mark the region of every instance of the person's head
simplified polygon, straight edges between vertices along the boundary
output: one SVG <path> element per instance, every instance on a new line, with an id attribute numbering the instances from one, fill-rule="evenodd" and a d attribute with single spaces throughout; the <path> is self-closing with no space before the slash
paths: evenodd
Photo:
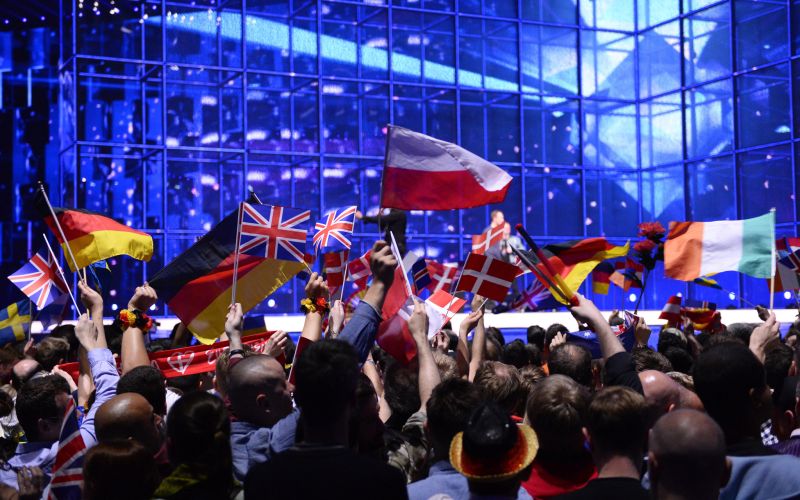
<path id="1" fill-rule="evenodd" d="M 491 339 L 495 341 L 501 348 L 506 345 L 505 339 L 500 329 L 495 327 L 488 327 L 484 330 L 486 330 L 486 335 L 487 339 Z"/>
<path id="2" fill-rule="evenodd" d="M 229 375 L 230 351 L 227 349 L 220 353 L 215 363 L 214 382 L 214 386 L 217 392 L 224 398 L 227 396 L 229 387 Z M 242 346 L 244 352 L 243 357 L 249 357 L 255 354 L 251 346 L 245 344 Z"/>
<path id="3" fill-rule="evenodd" d="M 527 343 L 535 345 L 541 352 L 544 348 L 545 334 L 545 330 L 540 326 L 536 325 L 528 326 L 527 333 Z"/>
<path id="4" fill-rule="evenodd" d="M 694 361 L 694 359 L 687 349 L 674 346 L 670 346 L 664 350 L 663 355 L 670 363 L 673 370 L 685 373 L 691 373 L 692 368 Z"/>
<path id="5" fill-rule="evenodd" d="M 492 337 L 486 337 L 484 359 L 491 361 L 499 361 L 502 350 L 502 346 Z"/>
<path id="6" fill-rule="evenodd" d="M 265 355 L 257 355 L 243 358 L 230 370 L 228 394 L 232 411 L 238 419 L 260 426 L 270 427 L 290 413 L 292 409 L 291 388 L 287 381 L 283 366 L 273 357 Z"/>
<path id="7" fill-rule="evenodd" d="M 378 397 L 370 379 L 362 371 L 359 375 L 356 391 L 356 404 L 354 412 L 350 415 L 349 430 L 350 447 L 360 454 L 366 454 L 376 457 L 382 457 L 384 450 L 384 442 L 383 438 L 385 427 L 379 413 L 380 409 Z"/>
<path id="8" fill-rule="evenodd" d="M 10 382 L 12 378 L 12 371 L 14 366 L 20 359 L 20 357 L 13 345 L 7 345 L 0 349 L 0 384 L 6 384 Z"/>
<path id="9" fill-rule="evenodd" d="M 14 388 L 19 391 L 21 387 L 37 373 L 42 370 L 41 366 L 36 360 L 27 358 L 17 362 L 12 369 L 11 383 Z"/>
<path id="10" fill-rule="evenodd" d="M 505 222 L 504 213 L 499 210 L 492 210 L 490 214 L 491 226 L 496 227 L 504 224 Z"/>
<path id="11" fill-rule="evenodd" d="M 744 438 L 758 438 L 760 434 L 760 424 L 770 416 L 771 409 L 770 390 L 766 383 L 764 370 L 762 365 L 748 347 L 740 343 L 726 342 L 703 351 L 694 364 L 693 377 L 696 391 L 708 413 L 722 428 L 729 445 L 737 442 Z"/>
<path id="12" fill-rule="evenodd" d="M 666 375 L 683 387 L 689 391 L 694 392 L 694 383 L 691 375 L 675 371 L 666 372 Z"/>
<path id="13" fill-rule="evenodd" d="M 688 348 L 688 342 L 682 331 L 673 327 L 666 327 L 661 330 L 658 338 L 657 347 L 658 352 L 663 354 L 669 347 L 678 347 L 684 349 Z"/>
<path id="14" fill-rule="evenodd" d="M 526 393 L 519 372 L 515 367 L 495 361 L 483 361 L 475 374 L 474 383 L 483 390 L 486 398 L 496 403 L 510 414 L 521 415 Z"/>
<path id="15" fill-rule="evenodd" d="M 465 429 L 470 416 L 483 400 L 483 394 L 477 386 L 463 379 L 454 378 L 442 382 L 434 388 L 426 405 L 427 421 L 427 430 L 431 438 L 432 446 L 437 460 L 447 459 L 450 444 L 454 436 Z"/>
<path id="16" fill-rule="evenodd" d="M 301 417 L 307 429 L 328 429 L 339 423 L 344 424 L 343 431 L 347 433 L 347 423 L 356 402 L 356 389 L 359 377 L 358 357 L 354 349 L 348 342 L 326 339 L 314 343 L 305 349 L 294 367 L 296 385 L 295 399 L 301 412 Z M 346 444 L 347 435 L 334 436 Z"/>
<path id="17" fill-rule="evenodd" d="M 384 373 L 384 398 L 392 412 L 392 416 L 387 425 L 399 431 L 410 416 L 420 408 L 421 403 L 419 398 L 418 379 L 417 371 L 409 368 L 396 361 L 390 361 Z"/>
<path id="18" fill-rule="evenodd" d="M 458 369 L 456 361 L 452 357 L 436 350 L 432 352 L 434 360 L 440 375 L 440 379 L 443 381 L 450 378 L 458 377 Z"/>
<path id="19" fill-rule="evenodd" d="M 58 440 L 64 415 L 67 407 L 70 396 L 69 384 L 61 377 L 56 375 L 49 375 L 41 377 L 34 378 L 26 382 L 18 392 L 16 402 L 16 413 L 20 424 L 29 442 L 50 442 Z"/>
<path id="20" fill-rule="evenodd" d="M 800 415 L 798 411 L 800 408 L 800 402 L 798 390 L 800 377 L 796 376 L 790 376 L 783 380 L 779 389 L 775 389 L 772 394 L 773 406 L 773 410 L 771 418 L 773 434 L 781 441 L 789 439 L 793 431 L 800 426 Z"/>
<path id="21" fill-rule="evenodd" d="M 135 393 L 141 395 L 150 403 L 155 413 L 161 416 L 165 416 L 167 412 L 165 379 L 160 370 L 149 365 L 135 367 L 120 377 L 117 387 L 117 394 L 130 393 Z"/>
<path id="22" fill-rule="evenodd" d="M 556 335 L 560 333 L 564 335 L 568 334 L 569 330 L 563 325 L 558 323 L 554 323 L 547 328 L 545 333 L 544 344 L 545 347 L 549 347 L 552 341 Z"/>
<path id="23" fill-rule="evenodd" d="M 95 428 L 98 442 L 106 442 L 133 439 L 145 446 L 151 456 L 156 454 L 161 447 L 162 441 L 160 429 L 163 419 L 153 411 L 153 407 L 144 397 L 139 394 L 131 392 L 117 395 L 104 403 L 98 410 L 95 417 Z"/>
<path id="24" fill-rule="evenodd" d="M 589 388 L 593 387 L 592 378 L 592 359 L 591 354 L 588 349 L 579 345 L 566 343 L 558 346 L 551 351 L 548 362 L 549 373 L 564 375 Z"/>
<path id="25" fill-rule="evenodd" d="M 208 487 L 215 488 L 222 499 L 232 486 L 232 461 L 230 441 L 230 422 L 228 413 L 221 399 L 206 392 L 193 392 L 178 399 L 170 409 L 167 424 L 167 445 L 170 461 L 173 466 L 186 465 L 191 471 L 208 476 Z"/>
<path id="26" fill-rule="evenodd" d="M 501 355 L 500 361 L 506 364 L 514 366 L 519 369 L 530 364 L 530 357 L 525 345 L 521 340 L 517 339 L 505 345 Z"/>
<path id="27" fill-rule="evenodd" d="M 612 386 L 602 390 L 594 396 L 588 410 L 586 424 L 586 436 L 591 448 L 596 465 L 600 465 L 615 457 L 626 457 L 639 467 L 645 448 L 648 427 L 647 423 L 646 406 L 644 399 L 640 394 L 628 388 L 619 386 Z"/>
<path id="28" fill-rule="evenodd" d="M 84 500 L 103 500 L 112 498 L 123 500 L 143 500 L 151 498 L 159 483 L 159 477 L 156 463 L 146 447 L 134 440 L 126 439 L 100 443 L 90 448 L 84 457 L 83 473 L 84 477 L 83 496 Z"/>
<path id="29" fill-rule="evenodd" d="M 749 345 L 750 337 L 757 324 L 753 323 L 734 323 L 727 326 L 727 333 L 728 333 L 741 340 L 745 345 Z"/>
<path id="30" fill-rule="evenodd" d="M 673 370 L 669 360 L 664 355 L 653 350 L 647 347 L 638 347 L 633 349 L 632 353 L 636 367 L 637 372 L 641 372 L 647 370 L 657 370 L 665 373 Z"/>
<path id="31" fill-rule="evenodd" d="M 767 384 L 776 392 L 780 392 L 785 378 L 789 376 L 794 355 L 794 351 L 789 347 L 784 344 L 776 344 L 773 347 L 766 351 L 765 355 L 764 366 Z"/>
<path id="32" fill-rule="evenodd" d="M 583 454 L 585 441 L 582 429 L 586 424 L 587 413 L 590 402 L 589 390 L 569 377 L 562 375 L 552 375 L 537 383 L 533 388 L 527 404 L 526 420 L 536 432 L 539 438 L 540 448 L 539 452 L 542 457 L 552 457 L 568 459 Z"/>
<path id="33" fill-rule="evenodd" d="M 449 452 L 450 462 L 459 473 L 466 477 L 472 494 L 490 497 L 516 497 L 522 480 L 529 476 L 531 465 L 536 455 L 539 446 L 536 433 L 526 424 L 517 425 L 503 409 L 491 402 L 484 402 L 472 413 L 466 424 L 465 430 L 454 435 Z"/>
<path id="34" fill-rule="evenodd" d="M 680 498 L 689 499 L 718 498 L 720 489 L 727 483 L 730 473 L 730 463 L 726 457 L 726 444 L 723 432 L 714 420 L 704 413 L 695 410 L 681 409 L 667 414 L 659 419 L 650 432 L 649 441 L 648 466 L 652 492 L 655 498 Z"/>
<path id="35" fill-rule="evenodd" d="M 48 335 L 49 338 L 60 338 L 66 340 L 69 345 L 69 350 L 66 361 L 77 361 L 78 357 L 78 350 L 80 346 L 80 343 L 75 333 L 75 326 L 71 324 L 63 324 L 55 327 Z"/>
<path id="36" fill-rule="evenodd" d="M 656 420 L 666 413 L 680 407 L 681 399 L 681 386 L 665 374 L 656 370 L 646 370 L 639 373 L 639 378 L 642 385 L 644 397 L 648 411 L 648 425 L 652 426 Z"/>
<path id="37" fill-rule="evenodd" d="M 69 354 L 69 345 L 68 341 L 62 338 L 52 337 L 48 336 L 41 341 L 37 346 L 34 358 L 41 366 L 43 370 L 50 372 L 57 365 L 65 362 Z"/>
<path id="38" fill-rule="evenodd" d="M 526 394 L 530 395 L 533 388 L 536 384 L 547 376 L 542 367 L 538 366 L 529 365 L 519 370 L 523 383 Z M 524 400 L 527 401 L 527 396 Z"/>

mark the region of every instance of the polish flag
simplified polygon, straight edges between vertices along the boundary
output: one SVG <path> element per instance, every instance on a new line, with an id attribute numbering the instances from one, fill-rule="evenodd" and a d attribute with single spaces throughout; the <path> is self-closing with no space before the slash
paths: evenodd
<path id="1" fill-rule="evenodd" d="M 461 276 L 455 291 L 464 291 L 474 293 L 488 299 L 500 302 L 504 301 L 510 287 L 519 272 L 519 268 L 511 264 L 486 256 L 470 253 L 464 265 Z"/>
<path id="2" fill-rule="evenodd" d="M 660 315 L 658 318 L 666 320 L 668 325 L 675 325 L 680 324 L 681 318 L 681 304 L 682 300 L 680 296 L 675 295 L 670 297 L 664 306 Z"/>
<path id="3" fill-rule="evenodd" d="M 405 210 L 445 210 L 475 207 L 503 201 L 512 180 L 511 176 L 500 168 L 478 156 L 456 145 L 391 124 L 388 128 L 387 149 L 382 182 L 381 207 Z"/>
<path id="4" fill-rule="evenodd" d="M 491 227 L 486 230 L 482 235 L 472 235 L 472 253 L 476 253 L 481 255 L 485 255 L 486 251 L 493 246 L 503 240 L 504 232 L 504 228 L 502 224 L 493 228 Z"/>

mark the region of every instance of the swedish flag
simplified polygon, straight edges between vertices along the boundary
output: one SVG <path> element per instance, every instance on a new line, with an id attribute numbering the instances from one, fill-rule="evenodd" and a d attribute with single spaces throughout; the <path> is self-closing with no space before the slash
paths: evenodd
<path id="1" fill-rule="evenodd" d="M 0 346 L 20 341 L 25 341 L 29 333 L 32 320 L 31 313 L 31 303 L 28 299 L 14 303 L 0 311 Z"/>

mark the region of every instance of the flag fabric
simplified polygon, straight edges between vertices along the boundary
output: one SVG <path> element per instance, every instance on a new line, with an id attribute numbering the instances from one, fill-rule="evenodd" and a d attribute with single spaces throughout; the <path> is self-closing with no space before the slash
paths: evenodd
<path id="1" fill-rule="evenodd" d="M 0 347 L 13 343 L 25 341 L 29 334 L 32 320 L 31 311 L 31 301 L 27 299 L 13 303 L 0 311 Z"/>
<path id="2" fill-rule="evenodd" d="M 406 365 L 417 355 L 416 344 L 408 328 L 408 320 L 413 312 L 414 302 L 412 298 L 408 297 L 401 307 L 397 308 L 394 313 L 384 319 L 380 324 L 376 337 L 376 341 L 381 348 L 398 361 Z M 399 279 L 396 275 L 395 280 Z"/>
<path id="3" fill-rule="evenodd" d="M 619 261 L 615 263 L 615 270 L 610 277 L 610 281 L 627 292 L 630 288 L 642 288 L 642 279 L 644 266 L 627 257 L 624 261 Z"/>
<path id="4" fill-rule="evenodd" d="M 639 317 L 625 311 L 624 323 L 615 328 L 611 329 L 621 342 L 626 351 L 631 351 L 635 345 L 635 328 L 639 321 Z M 571 332 L 567 334 L 567 342 L 573 344 L 581 345 L 590 351 L 593 359 L 597 359 L 602 358 L 602 354 L 599 341 L 596 334 L 586 329 L 585 331 Z"/>
<path id="5" fill-rule="evenodd" d="M 722 290 L 722 288 L 717 281 L 712 279 L 708 277 L 700 277 L 693 280 L 694 284 L 707 287 L 713 288 L 718 290 Z"/>
<path id="6" fill-rule="evenodd" d="M 429 319 L 428 338 L 430 339 L 442 328 L 445 323 L 451 319 L 462 309 L 467 300 L 458 298 L 442 290 L 439 290 L 431 295 L 425 302 L 426 310 Z"/>
<path id="7" fill-rule="evenodd" d="M 424 258 L 419 258 L 412 266 L 411 271 L 415 287 L 418 292 L 428 287 L 432 283 L 427 264 Z"/>
<path id="8" fill-rule="evenodd" d="M 538 280 L 533 280 L 531 286 L 514 299 L 509 309 L 514 310 L 526 308 L 535 311 L 550 307 L 555 308 L 560 304 L 555 300 L 547 287 Z"/>
<path id="9" fill-rule="evenodd" d="M 106 260 L 102 260 L 93 263 L 87 267 L 87 277 L 90 278 L 93 283 L 92 287 L 102 295 L 109 287 L 111 283 L 111 271 L 107 261 Z"/>
<path id="10" fill-rule="evenodd" d="M 400 127 L 389 125 L 388 130 L 386 159 L 383 171 L 381 201 L 381 207 L 405 210 L 445 210 L 474 207 L 503 201 L 513 178 L 507 172 L 478 156 L 458 146 Z"/>
<path id="11" fill-rule="evenodd" d="M 356 206 L 350 206 L 339 210 L 330 210 L 320 221 L 315 224 L 315 233 L 312 240 L 315 249 L 318 253 L 321 249 L 336 250 L 349 250 L 351 246 L 351 240 L 357 208 Z"/>
<path id="12" fill-rule="evenodd" d="M 332 294 L 336 290 L 344 284 L 344 273 L 348 260 L 348 250 L 342 250 L 344 251 L 332 252 L 323 254 L 323 261 L 324 271 L 328 287 Z"/>
<path id="13" fill-rule="evenodd" d="M 480 235 L 472 235 L 472 253 L 483 255 L 485 255 L 487 250 L 503 240 L 504 232 L 504 225 L 500 225 L 495 227 L 489 227 L 485 232 Z"/>
<path id="14" fill-rule="evenodd" d="M 775 279 L 775 291 L 795 290 L 800 289 L 800 238 L 781 238 L 776 241 L 777 257 Z"/>
<path id="15" fill-rule="evenodd" d="M 33 256 L 31 260 L 7 278 L 32 300 L 38 309 L 42 309 L 56 300 L 62 295 L 66 295 L 68 289 L 58 270 L 57 263 L 47 248 L 43 246 Z"/>
<path id="16" fill-rule="evenodd" d="M 371 255 L 371 250 L 369 250 L 360 257 L 352 261 L 348 265 L 348 270 L 347 281 L 354 281 L 358 288 L 361 289 L 365 288 L 368 280 L 371 275 L 370 261 Z"/>
<path id="17" fill-rule="evenodd" d="M 704 222 L 671 222 L 664 250 L 665 274 L 671 278 L 686 281 L 691 281 L 699 277 L 726 271 L 736 271 L 758 278 L 769 278 L 773 276 L 775 263 L 773 255 L 774 248 L 775 220 L 775 212 L 770 212 L 762 216 L 743 220 Z"/>
<path id="18" fill-rule="evenodd" d="M 210 344 L 223 333 L 226 314 L 232 298 L 231 290 L 236 246 L 236 238 L 239 210 L 234 210 L 208 233 L 148 280 L 150 284 L 201 343 Z M 242 246 L 248 245 L 239 257 L 237 284 L 237 301 L 242 303 L 243 312 L 247 312 L 289 280 L 306 266 L 303 262 L 308 215 L 301 217 L 291 212 L 269 210 L 274 207 L 251 205 L 258 207 L 260 219 L 266 209 L 271 228 L 252 228 L 247 231 L 255 235 L 242 238 Z M 302 233 L 302 243 L 294 241 L 295 233 Z M 265 258 L 268 254 L 287 259 Z M 261 243 L 251 243 L 260 238 Z M 294 221 L 290 227 L 288 220 Z M 289 218 L 283 219 L 288 214 Z"/>
<path id="19" fill-rule="evenodd" d="M 682 316 L 681 305 L 682 298 L 676 295 L 670 297 L 664 306 L 660 315 L 658 318 L 666 320 L 668 325 L 676 325 L 680 324 Z"/>
<path id="20" fill-rule="evenodd" d="M 592 273 L 592 277 L 593 293 L 601 295 L 607 295 L 609 291 L 611 275 L 614 273 L 614 266 L 609 262 L 605 261 L 598 264 Z"/>
<path id="21" fill-rule="evenodd" d="M 441 264 L 432 260 L 426 260 L 428 271 L 431 278 L 431 282 L 428 286 L 428 288 L 432 293 L 440 290 L 450 291 L 458 273 L 458 266 L 455 264 Z"/>
<path id="22" fill-rule="evenodd" d="M 63 241 L 61 236 L 43 197 L 40 194 L 36 201 L 38 210 L 64 250 L 65 255 L 68 255 L 67 242 L 79 268 L 83 268 L 95 262 L 119 255 L 127 255 L 138 260 L 149 261 L 153 253 L 153 240 L 149 234 L 133 229 L 101 214 L 82 209 L 69 209 L 52 207 L 67 241 Z M 65 258 L 72 272 L 77 272 L 71 258 Z"/>
<path id="23" fill-rule="evenodd" d="M 688 318 L 693 324 L 694 329 L 700 331 L 711 329 L 716 326 L 720 318 L 720 314 L 717 310 L 717 305 L 711 302 L 688 299 L 684 301 L 684 306 L 681 311 L 682 315 Z"/>
<path id="24" fill-rule="evenodd" d="M 58 449 L 52 469 L 52 476 L 49 488 L 48 500 L 80 500 L 82 496 L 83 472 L 83 463 L 87 448 L 80 432 L 76 411 L 75 401 L 70 397 L 67 404 L 59 438 Z"/>
<path id="25" fill-rule="evenodd" d="M 541 249 L 557 274 L 559 274 L 572 291 L 576 291 L 599 263 L 605 260 L 627 255 L 629 248 L 628 242 L 623 246 L 613 245 L 603 237 L 575 240 L 557 244 L 548 245 Z M 561 304 L 565 303 L 558 292 L 552 294 Z M 541 262 L 538 268 L 543 269 Z"/>
<path id="26" fill-rule="evenodd" d="M 477 254 L 470 253 L 464 265 L 461 276 L 455 291 L 463 291 L 477 294 L 488 299 L 500 302 L 504 301 L 510 287 L 517 276 L 518 268 L 501 260 Z"/>
<path id="27" fill-rule="evenodd" d="M 39 321 L 42 326 L 42 332 L 46 332 L 52 325 L 60 325 L 64 319 L 69 306 L 69 298 L 68 294 L 62 294 L 50 304 L 44 308 L 39 310 L 35 316 L 34 320 Z"/>
<path id="28" fill-rule="evenodd" d="M 300 280 L 306 283 L 310 278 L 311 274 L 309 269 L 313 267 L 316 261 L 316 256 L 307 252 L 303 255 L 303 260 L 307 265 L 309 267 L 303 267 L 305 268 L 295 275 L 295 278 Z"/>
<path id="29" fill-rule="evenodd" d="M 278 206 L 262 205 L 255 205 L 243 202 L 242 207 L 241 237 L 239 250 L 240 254 L 255 256 L 261 258 L 304 262 L 307 228 L 307 224 L 310 218 L 310 211 Z"/>
<path id="30" fill-rule="evenodd" d="M 263 315 L 248 315 L 243 318 L 242 331 L 241 336 L 244 337 L 263 333 L 267 331 L 266 320 Z"/>

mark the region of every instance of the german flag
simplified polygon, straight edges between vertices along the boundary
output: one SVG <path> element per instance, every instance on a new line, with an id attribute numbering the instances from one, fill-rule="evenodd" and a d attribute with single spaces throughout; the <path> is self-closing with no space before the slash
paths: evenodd
<path id="1" fill-rule="evenodd" d="M 600 262 L 592 273 L 593 292 L 600 295 L 608 295 L 610 284 L 610 278 L 614 271 L 613 265 L 609 262 Z"/>
<path id="2" fill-rule="evenodd" d="M 69 209 L 52 207 L 79 268 L 84 268 L 93 263 L 119 255 L 128 255 L 138 260 L 149 261 L 153 252 L 153 241 L 151 235 L 133 229 L 101 214 L 82 209 Z M 55 235 L 66 255 L 68 255 L 67 247 L 61 236 L 43 197 L 40 196 L 37 201 L 38 208 L 48 226 Z M 71 257 L 66 260 L 72 272 L 76 272 Z"/>
<path id="3" fill-rule="evenodd" d="M 29 333 L 32 320 L 31 313 L 31 302 L 28 298 L 19 302 L 13 303 L 0 311 L 0 346 L 21 341 L 25 341 Z"/>
<path id="4" fill-rule="evenodd" d="M 232 290 L 238 218 L 238 210 L 234 210 L 208 233 L 152 277 L 148 282 L 195 336 L 204 344 L 213 343 L 224 331 L 225 318 L 232 299 Z M 236 300 L 242 304 L 243 312 L 248 311 L 306 267 L 302 261 L 280 260 L 243 252 L 239 256 Z"/>
<path id="5" fill-rule="evenodd" d="M 623 246 L 617 246 L 610 243 L 604 238 L 589 238 L 582 240 L 576 240 L 547 246 L 542 249 L 556 273 L 560 275 L 571 290 L 577 291 L 586 278 L 595 268 L 598 264 L 605 260 L 627 255 L 629 248 L 629 241 Z M 554 297 L 560 300 L 560 294 L 551 291 Z"/>

